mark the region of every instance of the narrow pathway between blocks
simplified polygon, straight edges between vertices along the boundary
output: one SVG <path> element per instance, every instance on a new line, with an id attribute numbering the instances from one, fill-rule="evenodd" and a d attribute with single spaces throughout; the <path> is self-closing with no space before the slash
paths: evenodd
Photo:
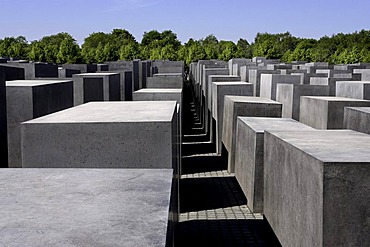
<path id="1" fill-rule="evenodd" d="M 280 246 L 274 234 L 261 214 L 252 213 L 247 206 L 247 200 L 241 190 L 233 174 L 228 173 L 227 168 L 227 161 L 222 157 L 214 153 L 214 145 L 207 141 L 207 137 L 203 131 L 200 121 L 199 111 L 195 101 L 192 89 L 190 83 L 186 83 L 184 87 L 184 129 L 182 167 L 182 173 L 180 183 L 180 215 L 175 234 L 175 246 Z"/>

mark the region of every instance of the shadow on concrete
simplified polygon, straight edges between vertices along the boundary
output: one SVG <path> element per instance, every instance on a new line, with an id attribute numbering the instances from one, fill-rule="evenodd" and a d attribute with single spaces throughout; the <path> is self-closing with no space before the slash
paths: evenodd
<path id="1" fill-rule="evenodd" d="M 208 178 L 186 178 L 180 180 L 180 213 L 206 210 L 244 205 L 248 203 L 242 192 L 235 178 L 236 177 L 212 177 Z"/>
<path id="2" fill-rule="evenodd" d="M 190 247 L 199 246 L 228 246 L 281 246 L 279 242 L 266 221 L 264 220 L 246 220 L 196 220 L 177 223 L 177 234 L 175 234 L 175 247 L 182 246 L 192 246 Z"/>
<path id="3" fill-rule="evenodd" d="M 182 174 L 189 174 L 205 172 L 218 171 L 227 169 L 227 159 L 226 161 L 224 157 L 213 155 L 215 156 L 193 156 L 183 157 L 182 160 Z"/>

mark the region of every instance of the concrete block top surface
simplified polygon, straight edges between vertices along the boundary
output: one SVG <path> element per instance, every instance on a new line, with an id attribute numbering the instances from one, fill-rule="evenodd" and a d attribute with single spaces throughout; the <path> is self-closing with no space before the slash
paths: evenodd
<path id="1" fill-rule="evenodd" d="M 256 103 L 269 104 L 273 104 L 280 105 L 281 103 L 275 101 L 262 97 L 243 96 L 237 96 L 229 95 L 225 97 L 227 97 L 232 101 L 246 103 Z"/>
<path id="2" fill-rule="evenodd" d="M 1 228 L 0 241 L 2 246 L 28 246 L 32 247 L 41 246 L 165 246 L 169 211 L 171 189 L 172 169 L 149 170 L 145 169 L 57 169 L 3 169 L 0 173 L 0 224 Z"/>
<path id="3" fill-rule="evenodd" d="M 357 101 L 362 102 L 366 102 L 367 100 L 358 99 L 350 98 L 341 97 L 331 96 L 301 96 L 301 98 L 309 98 L 317 100 L 332 102 L 352 102 Z"/>
<path id="4" fill-rule="evenodd" d="M 95 77 L 106 76 L 117 75 L 120 73 L 105 72 L 107 73 L 103 72 L 105 73 L 88 73 L 76 74 L 72 76 L 85 77 Z"/>
<path id="5" fill-rule="evenodd" d="M 71 80 L 53 80 L 47 79 L 45 80 L 20 80 L 8 81 L 6 82 L 6 86 L 11 86 L 18 87 L 16 86 L 23 87 L 28 87 L 41 86 L 51 84 L 55 84 L 67 82 L 71 82 Z"/>
<path id="6" fill-rule="evenodd" d="M 181 73 L 156 73 L 158 74 L 153 74 L 153 76 L 183 76 L 183 74 Z"/>
<path id="7" fill-rule="evenodd" d="M 127 122 L 171 122 L 175 111 L 177 102 L 175 101 L 136 101 L 134 102 L 92 102 L 81 105 L 58 112 L 25 122 L 29 124 L 36 123 L 34 124 L 47 123 L 99 123 L 114 122 L 118 123 Z"/>
<path id="8" fill-rule="evenodd" d="M 370 84 L 370 81 L 337 81 L 337 83 L 344 83 L 359 84 Z"/>
<path id="9" fill-rule="evenodd" d="M 370 135 L 350 130 L 317 130 L 309 131 L 311 130 L 303 131 L 277 131 L 273 130 L 269 132 L 284 142 L 288 143 L 291 145 L 324 163 L 370 163 Z"/>
<path id="10" fill-rule="evenodd" d="M 241 121 L 246 124 L 257 133 L 264 133 L 265 131 L 272 130 L 276 131 L 285 130 L 314 130 L 312 127 L 308 126 L 290 118 L 276 118 L 254 117 L 239 117 L 240 121 Z"/>
<path id="11" fill-rule="evenodd" d="M 182 93 L 182 89 L 165 88 L 145 88 L 138 90 L 133 93 L 164 93 L 162 94 L 169 93 Z"/>
<path id="12" fill-rule="evenodd" d="M 238 82 L 232 81 L 234 82 L 211 82 L 216 85 L 222 85 L 220 86 L 225 85 L 244 85 L 253 84 L 251 83 L 244 82 L 240 81 L 242 82 Z"/>
<path id="13" fill-rule="evenodd" d="M 362 112 L 366 114 L 370 114 L 370 107 L 347 107 L 345 108 L 350 109 L 356 111 Z"/>

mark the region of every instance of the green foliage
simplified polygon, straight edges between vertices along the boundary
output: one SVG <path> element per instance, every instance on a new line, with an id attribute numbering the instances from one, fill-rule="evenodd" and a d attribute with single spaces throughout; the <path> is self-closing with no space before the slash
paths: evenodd
<path id="1" fill-rule="evenodd" d="M 302 60 L 309 62 L 349 63 L 370 62 L 370 30 L 363 30 L 349 34 L 338 33 L 330 37 L 324 36 L 318 40 L 305 38 L 299 38 L 292 36 L 289 32 L 273 34 L 267 33 L 258 33 L 251 45 L 246 39 L 239 39 L 236 45 L 233 41 L 218 40 L 216 36 L 211 34 L 200 40 L 189 39 L 186 43 L 182 45 L 176 34 L 170 30 L 159 31 L 152 30 L 143 34 L 142 40 L 139 44 L 133 35 L 125 29 L 114 29 L 111 33 L 95 32 L 86 37 L 81 48 L 70 34 L 64 32 L 44 37 L 29 43 L 24 36 L 0 38 L 0 56 L 52 63 L 101 63 L 108 61 L 141 59 L 166 60 L 183 60 L 187 66 L 192 62 L 207 59 L 217 59 L 227 61 L 233 58 L 251 58 L 255 56 L 261 56 L 270 59 L 279 59 L 286 62 Z"/>

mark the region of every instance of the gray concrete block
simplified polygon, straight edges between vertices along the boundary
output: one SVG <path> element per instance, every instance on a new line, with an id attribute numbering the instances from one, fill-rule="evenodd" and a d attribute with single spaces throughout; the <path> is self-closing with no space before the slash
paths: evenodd
<path id="1" fill-rule="evenodd" d="M 121 88 L 120 75 L 117 73 L 107 73 L 102 72 L 98 73 L 91 73 L 77 74 L 73 75 L 74 91 L 74 106 L 78 105 L 92 101 L 119 101 L 121 98 Z"/>
<path id="2" fill-rule="evenodd" d="M 259 97 L 260 95 L 260 90 L 261 74 L 279 74 L 279 71 L 275 71 L 263 69 L 249 69 L 249 77 L 248 82 L 253 84 L 254 86 L 254 92 L 253 96 Z"/>
<path id="3" fill-rule="evenodd" d="M 61 78 L 73 78 L 71 77 L 75 74 L 80 74 L 81 72 L 80 70 L 74 69 L 68 69 L 60 67 L 58 69 L 58 77 Z"/>
<path id="4" fill-rule="evenodd" d="M 154 74 L 153 77 L 148 77 L 147 80 L 147 88 L 177 88 L 181 89 L 183 87 L 184 77 L 183 79 L 183 74 L 177 73 L 169 73 L 167 74 Z"/>
<path id="5" fill-rule="evenodd" d="M 319 77 L 321 78 L 315 77 L 311 77 L 310 80 L 310 85 L 328 85 L 329 87 L 329 95 L 331 96 L 335 96 L 336 92 L 336 85 L 338 81 L 355 81 L 355 79 L 351 78 L 344 78 L 346 79 L 340 78 L 327 78 Z"/>
<path id="6" fill-rule="evenodd" d="M 64 64 L 61 66 L 65 69 L 75 70 L 79 70 L 82 73 L 95 73 L 98 69 L 98 68 L 97 64 Z"/>
<path id="7" fill-rule="evenodd" d="M 107 64 L 97 64 L 97 72 L 109 71 L 109 65 Z"/>
<path id="8" fill-rule="evenodd" d="M 353 130 L 367 134 L 370 134 L 370 127 L 369 129 L 370 123 L 370 107 L 345 107 L 344 110 L 344 117 L 343 126 L 345 129 L 349 129 Z"/>
<path id="9" fill-rule="evenodd" d="M 177 126 L 176 101 L 137 101 L 135 102 L 92 102 L 22 123 L 22 166 L 26 168 L 172 168 L 176 170 L 176 166 L 178 157 L 176 151 Z"/>
<path id="10" fill-rule="evenodd" d="M 0 226 L 2 230 L 0 240 L 3 246 L 27 246 L 31 247 L 48 246 L 171 246 L 171 242 L 174 223 L 170 213 L 172 209 L 170 204 L 172 181 L 172 169 L 148 170 L 142 169 L 8 169 L 0 172 L 0 208 Z"/>
<path id="11" fill-rule="evenodd" d="M 132 71 L 133 69 L 133 62 L 131 61 L 120 60 L 118 61 L 106 61 L 105 64 L 107 64 L 109 68 L 109 71 Z"/>
<path id="12" fill-rule="evenodd" d="M 223 115 L 222 134 L 222 142 L 228 152 L 228 171 L 232 174 L 235 170 L 235 157 L 236 135 L 237 117 L 240 116 L 267 117 L 281 117 L 282 104 L 265 98 L 256 97 L 238 96 L 225 96 L 224 103 Z"/>
<path id="13" fill-rule="evenodd" d="M 300 105 L 300 96 L 329 96 L 329 86 L 321 85 L 311 85 L 281 84 L 279 83 L 277 86 L 277 94 L 276 101 L 277 101 L 283 104 L 282 111 L 282 118 L 291 118 L 299 121 Z"/>
<path id="14" fill-rule="evenodd" d="M 344 97 L 360 99 L 369 100 L 370 98 L 370 81 L 337 81 L 336 86 L 336 96 L 340 97 Z"/>
<path id="15" fill-rule="evenodd" d="M 212 116 L 216 123 L 215 135 L 216 139 L 216 152 L 221 154 L 222 140 L 222 127 L 223 123 L 224 105 L 224 99 L 226 95 L 247 96 L 253 96 L 253 84 L 244 82 L 213 82 L 212 85 Z"/>
<path id="16" fill-rule="evenodd" d="M 264 215 L 280 242 L 282 246 L 366 246 L 370 241 L 370 230 L 369 221 L 370 209 L 369 205 L 370 195 L 368 189 L 370 185 L 370 155 L 369 151 L 370 143 L 370 136 L 365 134 L 348 130 L 316 131 L 265 131 L 264 152 Z"/>
<path id="17" fill-rule="evenodd" d="M 212 82 L 239 82 L 241 81 L 240 76 L 228 75 L 209 75 L 209 77 L 207 87 L 208 87 L 207 92 L 207 98 L 208 96 L 207 104 L 208 110 L 211 110 L 212 108 Z"/>
<path id="18" fill-rule="evenodd" d="M 354 69 L 353 72 L 355 74 L 360 74 L 361 76 L 361 80 L 364 81 L 370 81 L 370 69 Z"/>
<path id="19" fill-rule="evenodd" d="M 264 173 L 264 134 L 265 130 L 313 130 L 312 128 L 289 118 L 276 118 L 254 117 L 238 117 L 235 139 L 236 139 L 235 154 L 235 176 L 248 202 L 248 206 L 252 212 L 263 212 Z"/>
<path id="20" fill-rule="evenodd" d="M 141 63 L 142 62 L 138 59 L 132 61 L 133 63 L 132 75 L 133 79 L 133 89 L 134 91 L 138 90 L 142 88 L 141 74 L 142 72 Z"/>
<path id="21" fill-rule="evenodd" d="M 9 167 L 14 168 L 21 167 L 21 131 L 20 124 L 25 121 L 59 111 L 73 106 L 73 82 L 70 80 L 22 80 L 18 81 L 6 81 L 7 122 L 8 144 L 8 151 Z"/>
<path id="22" fill-rule="evenodd" d="M 156 73 L 164 74 L 171 73 L 179 73 L 183 74 L 184 72 L 184 62 L 182 61 L 163 61 L 155 60 L 157 61 L 153 61 L 152 65 L 155 69 L 156 67 Z"/>
<path id="23" fill-rule="evenodd" d="M 299 72 L 294 72 L 296 73 L 291 73 L 291 75 L 299 75 L 301 76 L 301 80 L 300 84 L 310 84 L 310 78 L 313 77 L 322 77 L 327 78 L 327 75 L 325 74 L 311 73 L 303 72 L 305 73 Z"/>
<path id="24" fill-rule="evenodd" d="M 1 65 L 4 66 L 15 67 L 24 69 L 24 77 L 26 80 L 30 80 L 38 78 L 58 78 L 58 66 L 54 64 L 40 63 L 33 63 L 25 62 L 27 63 L 17 62 L 10 62 L 6 63 L 2 63 Z"/>
<path id="25" fill-rule="evenodd" d="M 8 154 L 7 139 L 7 119 L 6 98 L 6 94 L 5 79 L 6 73 L 4 68 L 0 67 L 0 150 L 1 150 L 3 154 L 5 153 L 6 155 L 1 155 L 0 164 L 1 162 L 0 167 L 8 167 L 8 157 L 7 152 Z"/>
<path id="26" fill-rule="evenodd" d="M 134 92 L 133 95 L 133 100 L 136 101 L 177 101 L 181 106 L 182 102 L 182 89 L 178 89 L 160 88 L 145 88 Z"/>
<path id="27" fill-rule="evenodd" d="M 263 97 L 274 100 L 276 100 L 276 94 L 277 84 L 280 83 L 291 84 L 295 84 L 299 85 L 301 80 L 301 77 L 297 75 L 289 75 L 269 74 L 261 74 L 260 91 L 260 96 Z"/>
<path id="28" fill-rule="evenodd" d="M 300 116 L 299 121 L 312 127 L 318 129 L 343 129 L 344 107 L 363 107 L 370 106 L 370 101 L 349 98 L 339 97 L 302 96 L 300 103 Z"/>
<path id="29" fill-rule="evenodd" d="M 5 73 L 5 81 L 18 80 L 24 80 L 25 78 L 25 69 L 23 68 L 14 67 L 8 66 L 4 66 L 0 65 L 0 69 L 4 71 L 3 73 Z"/>

